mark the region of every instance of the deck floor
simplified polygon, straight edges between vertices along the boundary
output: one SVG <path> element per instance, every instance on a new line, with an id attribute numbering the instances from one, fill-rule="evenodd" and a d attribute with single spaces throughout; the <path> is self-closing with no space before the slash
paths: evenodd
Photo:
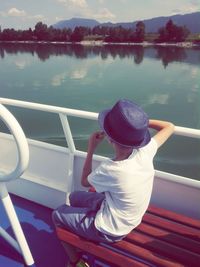
<path id="1" fill-rule="evenodd" d="M 34 260 L 37 267 L 62 267 L 66 266 L 67 257 L 61 245 L 56 236 L 54 228 L 51 218 L 52 210 L 43 206 L 36 204 L 32 202 L 16 196 L 12 195 L 11 196 L 12 201 L 15 207 L 16 212 L 19 219 L 27 241 L 29 245 Z M 0 239 L 0 267 L 25 267 L 24 262 L 22 256 L 17 253 L 1 236 Z M 0 221 L 1 225 L 6 231 L 12 235 L 12 230 L 1 202 L 0 204 Z"/>

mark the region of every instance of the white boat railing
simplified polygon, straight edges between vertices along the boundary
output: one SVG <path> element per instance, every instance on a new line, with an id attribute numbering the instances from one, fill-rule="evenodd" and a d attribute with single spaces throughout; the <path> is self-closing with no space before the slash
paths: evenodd
<path id="1" fill-rule="evenodd" d="M 0 103 L 6 105 L 35 110 L 52 113 L 58 114 L 61 122 L 67 144 L 71 155 L 79 155 L 80 151 L 76 149 L 71 130 L 68 120 L 68 116 L 76 117 L 80 118 L 93 120 L 97 120 L 98 115 L 97 113 L 85 111 L 66 108 L 42 104 L 23 101 L 11 99 L 4 98 L 0 98 Z M 200 181 L 190 179 L 190 178 L 172 174 L 170 174 L 170 179 L 168 172 L 158 171 L 159 177 L 167 180 L 172 179 L 180 183 L 179 178 L 181 178 L 183 183 L 192 186 L 200 188 Z M 177 126 L 175 127 L 174 135 L 183 136 L 193 138 L 200 139 L 200 129 L 195 129 Z"/>
<path id="2" fill-rule="evenodd" d="M 29 159 L 29 149 L 28 145 L 27 140 L 21 127 L 18 122 L 15 118 L 4 106 L 0 104 L 0 119 L 6 124 L 14 138 L 17 146 L 18 158 L 18 162 L 16 168 L 8 174 L 4 174 L 0 175 L 0 200 L 3 205 L 5 210 L 12 229 L 16 238 L 14 238 L 5 230 L 0 226 L 0 236 L 2 237 L 14 248 L 23 256 L 27 266 L 33 266 L 34 262 L 33 258 L 28 245 L 21 226 L 16 213 L 9 194 L 7 188 L 7 182 L 10 181 L 15 180 L 21 176 L 28 167 Z"/>

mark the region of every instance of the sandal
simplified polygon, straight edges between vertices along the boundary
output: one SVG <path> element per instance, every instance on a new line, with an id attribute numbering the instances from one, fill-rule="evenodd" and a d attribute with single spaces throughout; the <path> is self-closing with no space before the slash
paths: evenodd
<path id="1" fill-rule="evenodd" d="M 66 266 L 69 267 L 90 267 L 89 264 L 82 259 L 79 259 L 78 261 L 74 263 L 69 261 L 68 265 Z"/>

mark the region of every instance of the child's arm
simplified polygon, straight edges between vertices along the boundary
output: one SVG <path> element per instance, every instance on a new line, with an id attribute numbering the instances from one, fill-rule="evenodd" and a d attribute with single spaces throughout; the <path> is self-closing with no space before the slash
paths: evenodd
<path id="1" fill-rule="evenodd" d="M 94 132 L 90 137 L 88 144 L 88 149 L 86 159 L 83 167 L 81 180 L 81 184 L 86 187 L 90 187 L 91 185 L 89 183 L 87 178 L 88 176 L 92 171 L 92 160 L 94 152 L 99 143 L 103 140 L 104 136 L 105 136 L 103 132 Z"/>
<path id="2" fill-rule="evenodd" d="M 149 128 L 152 128 L 158 131 L 153 137 L 156 141 L 159 147 L 164 143 L 165 143 L 168 138 L 173 134 L 174 130 L 174 124 L 170 122 L 157 120 L 149 120 Z"/>

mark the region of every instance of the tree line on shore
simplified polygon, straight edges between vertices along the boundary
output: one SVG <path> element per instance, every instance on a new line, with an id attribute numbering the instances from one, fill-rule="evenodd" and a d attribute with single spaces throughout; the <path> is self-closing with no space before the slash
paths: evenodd
<path id="1" fill-rule="evenodd" d="M 52 26 L 48 26 L 42 22 L 38 22 L 35 26 L 34 31 L 30 28 L 27 30 L 17 30 L 8 28 L 3 30 L 2 31 L 0 27 L 0 41 L 30 41 L 65 42 L 80 42 L 84 40 L 94 41 L 98 41 L 98 40 L 110 43 L 141 43 L 149 40 L 148 35 L 145 31 L 145 25 L 142 21 L 138 21 L 135 28 L 130 28 L 128 29 L 121 26 L 112 27 L 106 26 L 96 26 L 92 28 L 80 26 L 74 28 L 74 30 L 67 28 L 61 29 L 57 29 Z M 166 26 L 160 28 L 156 34 L 154 34 L 153 42 L 182 42 L 186 40 L 190 32 L 185 26 L 179 26 L 175 25 L 171 19 L 164 25 Z"/>
<path id="2" fill-rule="evenodd" d="M 80 44 L 72 45 L 71 44 L 67 45 L 62 43 L 55 44 L 51 43 L 45 43 L 41 45 L 36 42 L 30 44 L 28 43 L 14 43 L 10 42 L 8 43 L 2 43 L 0 46 L 0 58 L 4 58 L 6 54 L 31 53 L 29 54 L 35 55 L 42 61 L 46 61 L 52 56 L 62 56 L 66 55 L 70 57 L 74 57 L 80 59 L 85 59 L 92 55 L 97 55 L 104 60 L 111 56 L 114 60 L 117 56 L 121 59 L 126 57 L 133 58 L 134 64 L 141 64 L 145 55 L 145 47 L 139 44 L 132 46 L 133 45 L 109 44 L 101 46 L 85 46 Z M 161 46 L 155 46 L 155 58 L 162 61 L 163 66 L 166 68 L 168 64 L 175 61 L 180 62 L 188 59 L 186 49 L 179 47 L 169 46 L 165 47 Z M 200 60 L 197 59 L 197 64 L 199 64 Z"/>

